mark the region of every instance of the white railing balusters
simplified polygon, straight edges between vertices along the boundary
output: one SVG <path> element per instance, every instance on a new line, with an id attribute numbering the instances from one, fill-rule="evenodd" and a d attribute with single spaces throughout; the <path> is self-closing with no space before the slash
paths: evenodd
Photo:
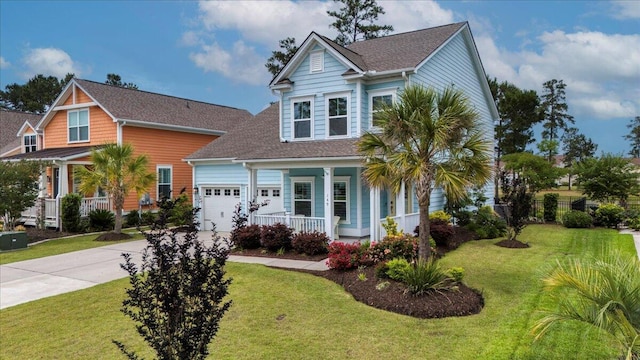
<path id="1" fill-rule="evenodd" d="M 254 215 L 254 223 L 258 225 L 273 225 L 277 223 L 282 223 L 294 229 L 295 233 L 304 232 L 311 232 L 315 231 L 324 232 L 325 219 L 320 217 L 293 216 L 289 213 L 284 213 L 282 216 L 280 212 L 275 215 L 271 214 L 266 215 Z"/>

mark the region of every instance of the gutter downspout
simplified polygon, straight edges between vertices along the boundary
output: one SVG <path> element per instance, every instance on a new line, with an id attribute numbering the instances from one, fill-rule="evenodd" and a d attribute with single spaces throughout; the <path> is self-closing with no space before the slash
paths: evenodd
<path id="1" fill-rule="evenodd" d="M 407 76 L 406 71 L 402 71 L 402 77 L 405 81 L 405 88 L 411 85 L 410 80 L 411 79 Z"/>

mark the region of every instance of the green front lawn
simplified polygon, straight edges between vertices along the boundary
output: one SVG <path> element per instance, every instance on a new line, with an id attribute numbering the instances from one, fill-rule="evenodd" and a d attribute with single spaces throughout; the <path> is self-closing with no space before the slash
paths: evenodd
<path id="1" fill-rule="evenodd" d="M 312 275 L 246 264 L 228 263 L 228 271 L 234 280 L 230 292 L 233 305 L 224 318 L 218 334 L 211 346 L 212 358 L 229 359 L 385 359 L 616 359 L 616 354 L 606 347 L 610 339 L 579 324 L 567 324 L 553 330 L 539 342 L 534 343 L 530 330 L 536 320 L 543 316 L 540 309 L 554 305 L 541 290 L 540 279 L 544 270 L 552 266 L 557 259 L 598 254 L 604 247 L 614 247 L 627 254 L 635 254 L 632 236 L 605 229 L 566 229 L 559 226 L 532 225 L 526 228 L 520 239 L 533 245 L 528 249 L 506 249 L 495 246 L 492 240 L 469 242 L 443 258 L 443 267 L 462 266 L 466 271 L 465 283 L 483 292 L 486 304 L 480 314 L 466 317 L 422 320 L 374 309 L 356 301 L 337 284 Z M 16 359 L 123 358 L 110 340 L 117 339 L 138 349 L 145 349 L 145 345 L 135 332 L 134 324 L 119 311 L 128 281 L 123 279 L 88 289 L 20 305 L 0 311 L 0 359 Z M 153 355 L 147 350 L 142 356 L 148 358 Z"/>
<path id="2" fill-rule="evenodd" d="M 78 236 L 52 239 L 48 241 L 33 245 L 26 249 L 7 252 L 0 252 L 0 265 L 2 265 L 14 262 L 38 258 L 55 255 L 98 247 L 125 242 L 144 239 L 144 236 L 135 230 L 133 231 L 124 231 L 133 235 L 133 238 L 129 240 L 104 242 L 94 241 L 100 234 L 95 234 Z"/>

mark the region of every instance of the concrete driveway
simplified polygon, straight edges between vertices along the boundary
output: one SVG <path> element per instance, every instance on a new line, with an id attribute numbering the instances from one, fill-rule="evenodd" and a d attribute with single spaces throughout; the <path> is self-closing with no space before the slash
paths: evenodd
<path id="1" fill-rule="evenodd" d="M 129 275 L 119 267 L 123 260 L 121 253 L 131 253 L 135 263 L 140 265 L 142 251 L 146 245 L 146 240 L 141 240 L 110 245 L 42 258 L 12 263 L 0 266 L 0 309 L 43 298 L 86 288 L 99 284 L 122 278 Z M 316 262 L 256 257 L 238 256 L 232 255 L 228 260 L 233 262 L 252 263 L 278 267 L 317 270 L 327 270 L 324 261 Z M 199 239 L 206 243 L 211 241 L 211 232 L 204 231 L 199 233 Z"/>

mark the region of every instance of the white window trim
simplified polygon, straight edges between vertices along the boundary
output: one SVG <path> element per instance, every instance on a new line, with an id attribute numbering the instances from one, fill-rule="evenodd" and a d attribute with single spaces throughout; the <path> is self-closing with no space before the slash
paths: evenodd
<path id="1" fill-rule="evenodd" d="M 317 51 L 310 52 L 309 59 L 309 72 L 312 74 L 318 73 L 322 73 L 324 70 L 324 50 L 315 50 Z M 316 58 L 319 62 L 319 69 L 314 70 L 313 63 Z"/>
<path id="2" fill-rule="evenodd" d="M 314 96 L 306 96 L 302 97 L 291 98 L 290 101 L 291 113 L 290 111 L 291 123 L 291 141 L 299 141 L 314 140 Z M 295 125 L 296 121 L 295 116 L 295 104 L 297 103 L 308 101 L 310 101 L 310 120 L 296 120 L 299 121 L 310 121 L 310 136 L 302 138 L 295 138 Z"/>
<path id="3" fill-rule="evenodd" d="M 91 132 L 90 125 L 91 121 L 90 120 L 90 109 L 88 108 L 82 108 L 80 109 L 67 111 L 67 128 L 66 126 L 67 137 L 68 143 L 83 143 L 90 142 L 91 137 L 90 136 Z M 69 137 L 69 131 L 70 127 L 69 120 L 69 115 L 72 113 L 79 113 L 83 111 L 87 111 L 87 140 L 83 140 L 71 141 Z"/>
<path id="4" fill-rule="evenodd" d="M 311 206 L 311 217 L 315 217 L 315 177 L 291 177 L 291 210 L 293 215 L 295 215 L 295 183 L 311 183 L 311 200 L 310 198 Z"/>
<path id="5" fill-rule="evenodd" d="M 158 175 L 160 169 L 169 169 L 170 171 L 169 187 L 170 191 L 170 197 L 174 196 L 173 195 L 173 166 L 171 165 L 157 165 L 156 168 L 156 175 Z M 159 189 L 160 185 L 161 185 L 159 175 L 156 181 L 156 198 L 159 202 L 160 198 L 160 193 Z M 167 183 L 162 183 L 162 185 L 166 184 Z"/>
<path id="6" fill-rule="evenodd" d="M 350 211 L 350 202 L 351 204 L 350 197 L 350 176 L 335 176 L 333 179 L 333 183 L 342 182 L 346 183 L 346 201 L 337 201 L 340 202 L 345 202 L 346 210 L 346 220 L 340 220 L 339 224 L 351 224 Z M 332 194 L 334 205 L 336 201 L 335 198 L 335 194 Z M 332 211 L 336 211 L 333 208 Z M 332 188 L 333 190 L 333 185 Z"/>
<path id="7" fill-rule="evenodd" d="M 37 135 L 32 133 L 28 134 L 24 134 L 22 144 L 24 153 L 37 151 L 38 150 L 37 143 Z M 25 143 L 27 137 L 31 138 L 33 137 L 35 144 L 34 143 L 30 143 L 30 144 L 28 147 Z M 31 149 L 34 145 L 35 146 L 35 150 L 31 150 L 27 151 L 27 148 Z"/>
<path id="8" fill-rule="evenodd" d="M 380 128 L 373 125 L 373 98 L 381 96 L 390 95 L 392 96 L 392 102 L 395 103 L 397 95 L 397 88 L 387 88 L 383 89 L 372 90 L 368 91 L 368 124 L 369 129 L 378 129 Z"/>
<path id="9" fill-rule="evenodd" d="M 333 93 L 324 95 L 325 99 L 325 130 L 326 138 L 336 139 L 337 138 L 347 138 L 351 136 L 351 92 L 342 92 L 340 93 Z M 329 99 L 343 98 L 344 96 L 347 100 L 347 112 L 346 116 L 347 126 L 347 133 L 344 135 L 330 135 L 330 127 L 329 104 Z"/>

